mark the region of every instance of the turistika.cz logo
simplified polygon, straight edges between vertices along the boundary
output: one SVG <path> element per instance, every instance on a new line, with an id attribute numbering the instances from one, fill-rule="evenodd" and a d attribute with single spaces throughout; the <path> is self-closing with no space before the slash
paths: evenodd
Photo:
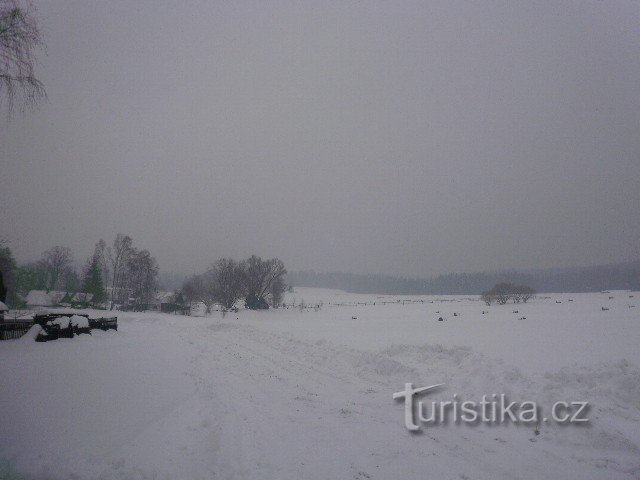
<path id="1" fill-rule="evenodd" d="M 404 390 L 393 394 L 393 400 L 404 400 L 404 416 L 406 428 L 411 431 L 419 431 L 422 425 L 433 425 L 453 423 L 475 424 L 479 423 L 502 424 L 506 423 L 523 424 L 537 424 L 549 421 L 547 417 L 542 416 L 541 408 L 533 401 L 515 401 L 509 402 L 505 394 L 497 394 L 483 395 L 480 401 L 467 400 L 463 401 L 455 393 L 450 401 L 433 401 L 429 404 L 422 401 L 416 401 L 417 396 L 442 388 L 446 384 L 438 384 L 429 386 L 414 388 L 412 383 L 406 383 Z M 551 409 L 551 419 L 555 422 L 561 424 L 590 422 L 586 416 L 589 406 L 588 402 L 580 401 L 559 401 L 554 403 Z"/>

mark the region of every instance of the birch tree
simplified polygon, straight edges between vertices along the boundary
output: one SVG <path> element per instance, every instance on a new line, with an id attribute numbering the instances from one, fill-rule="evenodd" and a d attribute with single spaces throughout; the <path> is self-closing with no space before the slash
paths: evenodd
<path id="1" fill-rule="evenodd" d="M 133 250 L 131 237 L 119 233 L 115 238 L 113 246 L 107 249 L 107 254 L 111 269 L 111 275 L 110 310 L 113 310 L 116 299 L 122 300 L 121 294 L 125 285 L 127 266 Z"/>

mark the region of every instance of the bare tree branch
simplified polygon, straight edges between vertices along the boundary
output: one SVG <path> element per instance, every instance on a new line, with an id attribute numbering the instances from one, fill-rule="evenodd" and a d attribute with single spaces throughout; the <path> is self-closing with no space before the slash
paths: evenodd
<path id="1" fill-rule="evenodd" d="M 34 72 L 35 59 L 34 51 L 44 45 L 35 17 L 35 10 L 31 4 L 22 7 L 17 0 L 0 0 L 0 108 L 5 104 L 10 114 L 13 109 L 16 96 L 20 91 L 23 101 L 22 106 L 34 108 L 41 100 L 46 99 L 46 92 L 41 81 L 36 78 Z"/>

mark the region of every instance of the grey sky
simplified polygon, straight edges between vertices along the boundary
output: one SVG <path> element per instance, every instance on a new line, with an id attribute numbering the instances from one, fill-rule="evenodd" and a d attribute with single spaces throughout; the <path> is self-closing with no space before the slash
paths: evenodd
<path id="1" fill-rule="evenodd" d="M 589 264 L 640 258 L 640 3 L 635 1 L 595 2 L 262 2 L 141 2 L 35 1 L 48 49 L 37 70 L 50 98 L 38 111 L 0 120 L 0 234 L 8 237 L 20 262 L 32 259 L 54 244 L 67 245 L 82 262 L 100 237 L 110 243 L 117 232 L 131 234 L 137 247 L 150 249 L 165 272 L 198 273 L 219 256 L 279 256 L 289 268 L 428 276 L 436 273 Z"/>

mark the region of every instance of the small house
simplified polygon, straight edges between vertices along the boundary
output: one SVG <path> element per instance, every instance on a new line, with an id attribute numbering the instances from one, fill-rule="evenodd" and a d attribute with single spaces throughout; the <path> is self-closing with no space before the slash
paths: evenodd
<path id="1" fill-rule="evenodd" d="M 50 291 L 48 292 L 44 290 L 32 290 L 28 292 L 26 299 L 27 308 L 31 309 L 38 308 L 55 306 L 60 304 L 68 293 L 61 291 Z"/>
<path id="2" fill-rule="evenodd" d="M 187 315 L 191 312 L 188 303 L 186 303 L 184 297 L 181 292 L 158 292 L 155 296 L 152 302 L 148 305 L 148 309 L 165 313 L 173 313 Z"/>

